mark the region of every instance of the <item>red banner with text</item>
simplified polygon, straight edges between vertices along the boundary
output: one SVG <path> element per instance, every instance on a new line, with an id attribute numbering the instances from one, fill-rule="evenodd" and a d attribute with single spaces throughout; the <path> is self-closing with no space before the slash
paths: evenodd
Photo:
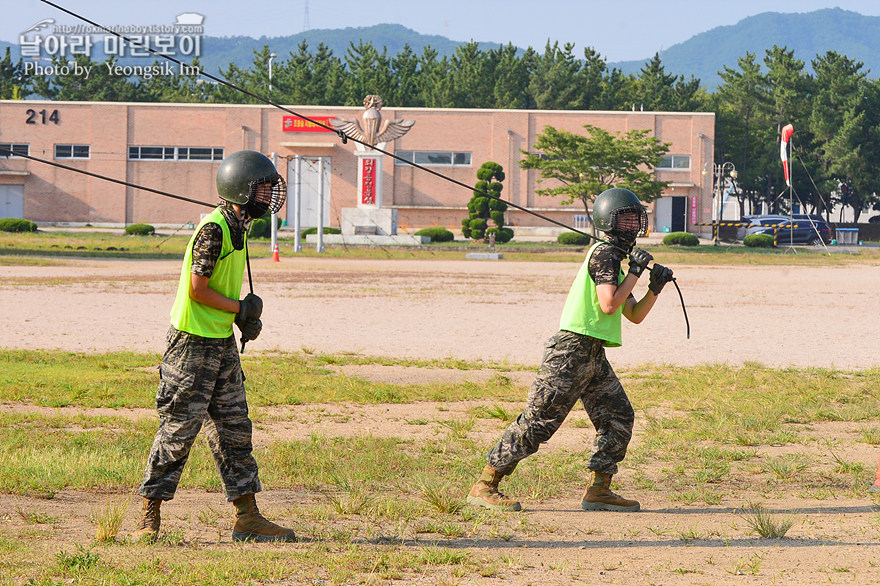
<path id="1" fill-rule="evenodd" d="M 376 188 L 376 159 L 368 158 L 362 159 L 362 191 L 361 204 L 375 204 Z"/>
<path id="2" fill-rule="evenodd" d="M 310 120 L 306 120 L 297 116 L 283 116 L 283 132 L 335 132 L 330 128 L 325 128 L 318 125 L 311 121 L 312 120 L 330 126 L 329 121 L 335 119 L 335 117 L 321 116 L 312 116 Z"/>

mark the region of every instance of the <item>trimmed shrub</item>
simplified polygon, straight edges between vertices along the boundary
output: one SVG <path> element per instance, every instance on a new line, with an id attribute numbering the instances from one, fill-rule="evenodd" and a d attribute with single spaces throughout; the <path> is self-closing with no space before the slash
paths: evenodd
<path id="1" fill-rule="evenodd" d="M 417 231 L 414 235 L 421 236 L 427 236 L 431 238 L 431 242 L 446 242 L 453 241 L 454 235 L 451 231 L 444 227 L 440 226 L 433 226 L 435 227 L 424 228 Z"/>
<path id="2" fill-rule="evenodd" d="M 301 234 L 303 241 L 307 235 L 312 234 L 317 234 L 317 227 L 310 227 L 302 231 Z M 341 230 L 339 228 L 329 227 L 323 227 L 323 234 L 340 234 Z"/>
<path id="3" fill-rule="evenodd" d="M 488 239 L 493 233 L 495 236 L 495 244 L 502 244 L 508 242 L 512 239 L 514 233 L 512 229 L 503 227 L 501 228 L 494 227 L 492 228 L 488 228 L 485 232 L 485 237 Z"/>
<path id="4" fill-rule="evenodd" d="M 498 211 L 502 212 L 506 210 L 508 206 L 506 202 L 500 200 L 494 199 L 489 199 L 489 207 L 490 211 Z"/>
<path id="5" fill-rule="evenodd" d="M 499 198 L 503 190 L 502 182 L 505 178 L 502 165 L 491 161 L 483 164 L 477 171 L 477 179 L 471 200 L 467 204 L 469 215 L 462 223 L 462 233 L 465 238 L 486 240 L 490 234 L 495 234 L 495 242 L 507 242 L 514 236 L 512 230 L 504 231 L 504 212 L 508 209 L 508 204 Z M 491 219 L 493 225 L 490 229 L 488 223 Z"/>
<path id="6" fill-rule="evenodd" d="M 582 246 L 590 244 L 590 239 L 586 236 L 582 234 L 574 232 L 563 232 L 558 235 L 557 242 L 564 245 L 575 245 Z"/>
<path id="7" fill-rule="evenodd" d="M 751 234 L 746 236 L 743 241 L 744 245 L 748 247 L 761 248 L 770 248 L 774 247 L 774 237 L 769 234 Z"/>
<path id="8" fill-rule="evenodd" d="M 489 212 L 489 206 L 490 198 L 484 197 L 478 197 L 473 200 L 473 212 L 477 214 L 481 217 L 487 216 Z"/>
<path id="9" fill-rule="evenodd" d="M 487 227 L 488 223 L 486 219 L 480 218 L 476 218 L 470 220 L 469 226 L 472 232 L 478 229 L 481 233 L 481 237 Z"/>
<path id="10" fill-rule="evenodd" d="M 17 218 L 2 218 L 0 221 L 0 231 L 9 232 L 37 232 L 37 225 L 33 222 L 29 220 Z"/>
<path id="11" fill-rule="evenodd" d="M 248 237 L 252 239 L 262 237 L 269 231 L 270 225 L 266 219 L 262 218 L 258 218 L 251 221 L 248 231 Z"/>
<path id="12" fill-rule="evenodd" d="M 136 224 L 131 224 L 125 227 L 125 232 L 127 235 L 148 236 L 155 234 L 155 229 L 152 225 L 143 223 L 134 223 Z"/>
<path id="13" fill-rule="evenodd" d="M 662 243 L 665 245 L 692 246 L 699 246 L 699 238 L 692 234 L 685 232 L 673 232 L 664 236 Z"/>

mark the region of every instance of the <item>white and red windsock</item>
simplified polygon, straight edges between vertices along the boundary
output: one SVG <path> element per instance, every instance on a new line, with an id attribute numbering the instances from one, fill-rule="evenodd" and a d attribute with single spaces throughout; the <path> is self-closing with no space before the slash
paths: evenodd
<path id="1" fill-rule="evenodd" d="M 784 171 L 784 175 L 787 186 L 791 186 L 789 167 L 789 145 L 790 139 L 793 133 L 793 126 L 790 123 L 782 128 L 781 134 L 780 153 Z"/>

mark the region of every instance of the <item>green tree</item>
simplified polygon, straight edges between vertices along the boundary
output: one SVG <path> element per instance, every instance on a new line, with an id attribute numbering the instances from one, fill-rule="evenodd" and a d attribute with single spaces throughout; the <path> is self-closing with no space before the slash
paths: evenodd
<path id="1" fill-rule="evenodd" d="M 552 44 L 548 40 L 544 54 L 536 59 L 535 68 L 529 84 L 529 91 L 537 109 L 560 110 L 567 110 L 576 109 L 581 102 L 580 92 L 581 88 L 578 82 L 581 63 L 573 54 L 574 43 L 566 43 L 561 49 L 557 41 Z"/>
<path id="2" fill-rule="evenodd" d="M 700 81 L 692 76 L 689 81 L 682 76 L 667 74 L 658 52 L 640 71 L 640 75 L 635 80 L 634 86 L 635 94 L 633 104 L 641 110 L 674 112 L 699 110 L 702 104 Z"/>
<path id="3" fill-rule="evenodd" d="M 0 62 L 0 99 L 13 100 L 19 100 L 24 98 L 28 94 L 26 81 L 22 75 L 22 71 L 21 58 L 17 63 L 13 63 L 11 56 L 10 48 L 7 47 L 3 58 Z"/>
<path id="4" fill-rule="evenodd" d="M 493 87 L 494 101 L 494 107 L 500 109 L 527 109 L 533 106 L 528 93 L 530 69 L 534 64 L 535 56 L 534 50 L 529 47 L 521 57 L 517 56 L 517 49 L 511 44 L 497 48 L 494 59 L 497 64 L 495 70 L 495 82 Z"/>
<path id="5" fill-rule="evenodd" d="M 761 174 L 752 169 L 750 165 L 753 158 L 760 161 L 763 157 L 759 155 L 752 157 L 750 150 L 757 143 L 760 147 L 761 142 L 753 140 L 755 117 L 760 117 L 765 110 L 767 99 L 767 82 L 754 53 L 747 52 L 745 56 L 738 58 L 736 69 L 726 66 L 719 74 L 722 81 L 714 97 L 717 116 L 714 160 L 735 162 L 738 172 L 738 183 L 740 187 L 739 201 L 741 214 L 746 214 L 745 203 L 749 204 L 749 211 L 753 211 L 766 194 L 766 182 L 761 182 Z M 759 120 L 757 127 L 762 127 Z"/>
<path id="6" fill-rule="evenodd" d="M 139 99 L 145 101 L 187 103 L 200 103 L 212 101 L 215 93 L 214 82 L 197 74 L 184 74 L 179 72 L 174 75 L 158 75 L 145 78 L 141 77 L 137 85 Z M 198 58 L 194 58 L 191 64 L 194 69 L 201 71 L 203 67 Z M 156 60 L 152 65 L 153 69 L 162 67 L 164 63 Z"/>
<path id="7" fill-rule="evenodd" d="M 143 101 L 150 98 L 140 93 L 136 84 L 123 75 L 118 73 L 115 68 L 117 64 L 114 56 L 101 63 L 94 61 L 87 55 L 76 55 L 72 64 L 68 64 L 68 59 L 57 54 L 51 62 L 55 71 L 69 67 L 69 73 L 65 75 L 44 76 L 36 77 L 32 80 L 35 93 L 49 99 L 63 101 Z"/>
<path id="8" fill-rule="evenodd" d="M 405 44 L 403 50 L 393 57 L 391 61 L 394 83 L 393 92 L 388 97 L 390 103 L 395 106 L 402 107 L 420 107 L 424 105 L 421 99 L 419 88 L 420 81 L 419 58 L 408 44 Z"/>
<path id="9" fill-rule="evenodd" d="M 640 73 L 636 80 L 635 106 L 639 110 L 643 109 L 651 111 L 673 111 L 674 105 L 674 85 L 678 78 L 672 74 L 667 74 L 661 62 L 659 53 L 655 53 L 652 59 L 641 68 Z"/>
<path id="10" fill-rule="evenodd" d="M 316 86 L 314 78 L 313 63 L 314 58 L 309 49 L 307 41 L 303 39 L 297 46 L 296 52 L 289 52 L 287 60 L 273 62 L 273 89 L 283 102 L 291 104 L 311 105 L 316 94 Z"/>
<path id="11" fill-rule="evenodd" d="M 268 65 L 271 53 L 267 44 L 260 51 L 253 50 L 254 57 L 250 68 L 246 69 L 241 69 L 232 62 L 225 71 L 221 69 L 221 77 L 231 84 L 255 95 L 272 99 L 268 87 Z M 225 103 L 262 104 L 262 101 L 226 85 L 222 84 L 216 86 L 215 101 Z M 275 69 L 273 61 L 273 95 L 281 92 L 276 92 L 274 75 Z"/>
<path id="12" fill-rule="evenodd" d="M 866 210 L 871 208 L 876 209 L 880 208 L 880 81 L 873 79 L 865 82 L 863 89 L 863 102 L 865 117 L 863 128 L 864 135 L 861 140 L 861 151 L 864 168 L 858 175 L 858 183 L 856 187 L 860 192 L 860 198 Z"/>
<path id="13" fill-rule="evenodd" d="M 453 107 L 454 101 L 453 84 L 451 78 L 451 68 L 448 60 L 445 56 L 438 60 L 438 50 L 426 45 L 420 58 L 419 65 L 420 69 L 419 84 L 420 98 L 425 107 L 434 108 L 442 108 Z"/>
<path id="14" fill-rule="evenodd" d="M 344 91 L 346 80 L 346 72 L 341 60 L 333 54 L 332 50 L 322 43 L 318 43 L 312 62 L 312 79 L 307 96 L 307 104 L 314 105 L 342 105 L 344 100 Z"/>
<path id="15" fill-rule="evenodd" d="M 450 60 L 452 76 L 454 101 L 454 107 L 465 108 L 491 108 L 494 103 L 494 65 L 492 55 L 488 55 L 479 49 L 478 43 L 472 41 L 459 46 Z"/>
<path id="16" fill-rule="evenodd" d="M 794 57 L 794 51 L 775 45 L 765 53 L 767 93 L 766 99 L 759 109 L 763 112 L 761 126 L 756 128 L 756 134 L 761 135 L 753 142 L 756 148 L 751 162 L 755 177 L 764 184 L 763 198 L 770 202 L 772 211 L 780 211 L 784 199 L 778 195 L 786 189 L 780 162 L 777 155 L 781 131 L 784 125 L 791 123 L 795 125 L 796 139 L 792 155 L 792 177 L 795 191 L 803 196 L 808 193 L 814 195 L 814 209 L 823 209 L 820 195 L 815 193 L 809 177 L 816 175 L 819 169 L 811 152 L 813 148 L 813 138 L 809 127 L 810 105 L 813 84 L 810 76 L 804 69 L 804 62 Z"/>
<path id="17" fill-rule="evenodd" d="M 465 238 L 488 241 L 491 236 L 495 235 L 495 241 L 501 243 L 509 241 L 513 236 L 513 230 L 504 227 L 504 213 L 509 205 L 499 197 L 504 187 L 502 183 L 505 178 L 503 168 L 500 164 L 490 161 L 483 164 L 477 171 L 477 181 L 473 195 L 468 204 L 469 217 L 462 220 L 462 233 Z M 489 219 L 494 223 L 494 227 L 488 227 Z"/>
<path id="18" fill-rule="evenodd" d="M 602 91 L 598 100 L 592 109 L 605 110 L 621 110 L 630 109 L 635 102 L 635 96 L 636 92 L 635 87 L 636 83 L 635 78 L 631 75 L 625 74 L 617 68 L 612 68 L 605 76 L 602 82 Z"/>
<path id="19" fill-rule="evenodd" d="M 543 178 L 537 181 L 553 180 L 554 186 L 535 191 L 539 195 L 563 197 L 562 205 L 569 205 L 580 199 L 588 213 L 590 203 L 603 191 L 612 187 L 623 187 L 631 190 L 645 203 L 660 197 L 667 183 L 654 180 L 654 167 L 660 163 L 671 146 L 650 135 L 650 130 L 631 130 L 622 135 L 618 132 L 613 135 L 606 130 L 587 124 L 584 127 L 589 135 L 580 135 L 546 126 L 543 133 L 538 135 L 534 148 L 540 153 L 521 152 L 526 156 L 519 162 L 522 169 L 537 169 Z"/>
<path id="20" fill-rule="evenodd" d="M 814 92 L 812 101 L 813 107 L 810 119 L 812 132 L 815 139 L 815 153 L 821 165 L 821 178 L 817 183 L 825 193 L 835 191 L 845 204 L 853 208 L 857 218 L 869 198 L 862 190 L 862 176 L 867 170 L 862 149 L 862 143 L 865 137 L 870 135 L 870 129 L 866 128 L 867 115 L 864 105 L 865 100 L 866 74 L 862 69 L 863 63 L 855 61 L 833 50 L 813 60 L 812 65 L 815 72 Z"/>
<path id="21" fill-rule="evenodd" d="M 393 76 L 391 70 L 391 62 L 387 55 L 387 50 L 384 46 L 380 54 L 370 43 L 360 41 L 357 46 L 351 43 L 345 57 L 346 68 L 349 74 L 346 80 L 345 95 L 345 106 L 361 105 L 366 95 L 373 95 L 388 96 L 394 86 Z"/>
<path id="22" fill-rule="evenodd" d="M 584 51 L 584 61 L 578 73 L 579 100 L 576 108 L 587 110 L 603 109 L 602 96 L 605 84 L 605 78 L 608 73 L 606 61 L 601 55 L 589 46 Z"/>

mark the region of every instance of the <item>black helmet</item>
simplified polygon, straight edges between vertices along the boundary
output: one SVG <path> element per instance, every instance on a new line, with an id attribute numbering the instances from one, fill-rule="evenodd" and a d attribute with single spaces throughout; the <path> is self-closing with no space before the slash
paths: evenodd
<path id="1" fill-rule="evenodd" d="M 266 212 L 277 213 L 286 201 L 286 185 L 273 164 L 264 154 L 251 150 L 243 150 L 231 154 L 221 162 L 217 175 L 217 187 L 219 196 L 225 201 L 244 206 L 249 216 L 253 218 L 262 217 Z M 258 186 L 265 184 L 270 185 L 272 190 L 258 190 Z"/>
<path id="2" fill-rule="evenodd" d="M 647 235 L 647 212 L 637 197 L 632 191 L 622 188 L 612 188 L 603 192 L 596 198 L 593 208 L 593 222 L 597 229 L 628 242 L 634 242 L 637 237 Z M 637 220 L 627 225 L 621 225 L 621 216 L 628 212 L 637 214 Z"/>

